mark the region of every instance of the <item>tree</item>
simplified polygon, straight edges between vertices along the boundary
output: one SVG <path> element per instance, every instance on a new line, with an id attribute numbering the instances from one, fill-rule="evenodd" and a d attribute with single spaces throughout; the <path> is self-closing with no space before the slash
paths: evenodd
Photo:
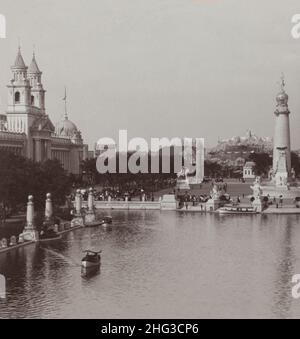
<path id="1" fill-rule="evenodd" d="M 300 159 L 297 153 L 296 152 L 292 152 L 291 154 L 292 168 L 294 168 L 295 172 L 296 172 L 296 176 L 299 176 L 300 174 Z"/>
<path id="2" fill-rule="evenodd" d="M 250 155 L 247 161 L 250 161 L 255 163 L 255 173 L 260 176 L 263 175 L 267 175 L 271 166 L 272 166 L 272 159 L 268 153 L 254 153 Z"/>
<path id="3" fill-rule="evenodd" d="M 65 196 L 69 193 L 70 185 L 70 180 L 68 176 L 57 160 L 48 160 L 42 163 L 37 163 L 11 153 L 2 151 L 0 154 L 0 203 L 5 206 L 14 209 L 20 205 L 24 206 L 29 195 L 33 195 L 36 209 L 39 210 L 44 210 L 45 199 L 46 193 L 52 193 L 53 201 L 57 205 L 65 203 Z"/>
<path id="4" fill-rule="evenodd" d="M 223 173 L 222 167 L 218 162 L 206 160 L 205 163 L 205 172 L 206 176 L 213 177 L 222 176 L 222 171 Z"/>

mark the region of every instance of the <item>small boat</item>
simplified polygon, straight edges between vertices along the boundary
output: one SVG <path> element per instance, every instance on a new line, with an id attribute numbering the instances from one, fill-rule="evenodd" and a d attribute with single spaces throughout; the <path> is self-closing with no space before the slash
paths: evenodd
<path id="1" fill-rule="evenodd" d="M 62 236 L 53 230 L 49 229 L 51 230 L 43 231 L 41 232 L 39 237 L 39 241 L 42 242 L 47 242 L 59 240 L 63 237 Z"/>
<path id="2" fill-rule="evenodd" d="M 102 225 L 105 225 L 103 226 L 107 225 L 112 224 L 112 217 L 108 216 L 107 216 L 103 218 L 102 221 Z"/>
<path id="3" fill-rule="evenodd" d="M 95 266 L 97 267 L 82 267 L 81 270 L 81 274 L 82 278 L 87 279 L 94 277 L 94 276 L 99 274 L 100 272 L 100 266 Z"/>
<path id="4" fill-rule="evenodd" d="M 44 239 L 44 237 L 40 237 L 39 240 L 39 242 L 47 242 L 60 240 L 62 239 L 62 235 L 58 235 L 55 237 L 50 238 L 45 237 Z"/>
<path id="5" fill-rule="evenodd" d="M 85 268 L 93 268 L 100 267 L 101 263 L 101 258 L 100 253 L 101 255 L 102 251 L 98 251 L 98 252 L 90 250 L 87 250 L 83 252 L 87 254 L 85 256 L 82 260 L 82 267 Z"/>
<path id="6" fill-rule="evenodd" d="M 97 220 L 99 221 L 89 222 L 88 222 L 84 225 L 87 227 L 95 227 L 100 226 L 104 223 L 103 222 L 102 220 Z"/>
<path id="7" fill-rule="evenodd" d="M 258 213 L 256 209 L 257 208 L 252 207 L 234 206 L 226 206 L 224 207 L 223 207 L 218 210 L 219 214 L 223 214 L 221 215 L 228 214 L 256 214 Z"/>
<path id="8" fill-rule="evenodd" d="M 103 226 L 101 225 L 106 226 L 112 223 L 112 217 L 107 216 L 102 219 L 97 220 L 92 222 L 86 222 L 85 225 L 87 227 L 92 227 Z"/>

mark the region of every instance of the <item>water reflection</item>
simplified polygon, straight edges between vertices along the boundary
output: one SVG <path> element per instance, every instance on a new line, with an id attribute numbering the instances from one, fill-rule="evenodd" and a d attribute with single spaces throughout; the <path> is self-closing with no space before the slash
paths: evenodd
<path id="1" fill-rule="evenodd" d="M 295 257 L 292 244 L 293 232 L 293 226 L 291 218 L 279 216 L 277 220 L 277 226 L 280 232 L 279 236 L 281 237 L 280 243 L 277 272 L 276 282 L 274 294 L 274 304 L 272 309 L 276 317 L 285 318 L 291 317 L 291 310 L 292 300 L 291 296 L 292 284 L 292 277 L 294 273 L 294 266 L 293 264 L 296 258 Z"/>
<path id="2" fill-rule="evenodd" d="M 81 274 L 82 278 L 87 279 L 89 279 L 95 276 L 100 274 L 100 268 L 98 267 L 92 267 L 88 268 L 86 267 L 82 267 L 81 270 Z"/>
<path id="3" fill-rule="evenodd" d="M 36 317 L 51 318 L 119 318 L 142 318 L 255 317 L 270 317 L 283 318 L 300 316 L 300 303 L 291 300 L 291 278 L 293 274 L 300 273 L 300 233 L 298 216 L 226 216 L 168 212 L 130 211 L 125 212 L 111 211 L 114 223 L 108 227 L 101 227 L 76 230 L 66 235 L 59 241 L 46 244 L 33 245 L 0 255 L 0 273 L 7 277 L 7 300 L 0 300 L 0 317 L 9 318 L 32 318 Z M 82 272 L 81 267 L 82 250 L 93 247 L 103 249 L 101 272 Z"/>

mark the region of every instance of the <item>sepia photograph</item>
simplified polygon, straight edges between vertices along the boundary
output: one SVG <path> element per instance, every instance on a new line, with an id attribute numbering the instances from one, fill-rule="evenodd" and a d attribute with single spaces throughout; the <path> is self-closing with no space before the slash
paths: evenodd
<path id="1" fill-rule="evenodd" d="M 122 335 L 126 337 L 141 335 L 200 335 L 200 319 L 300 319 L 300 4 L 298 0 L 59 0 L 1 0 L 0 9 L 0 319 L 67 319 L 90 320 L 89 329 L 96 335 Z M 84 330 L 84 323 L 77 322 L 72 329 Z"/>

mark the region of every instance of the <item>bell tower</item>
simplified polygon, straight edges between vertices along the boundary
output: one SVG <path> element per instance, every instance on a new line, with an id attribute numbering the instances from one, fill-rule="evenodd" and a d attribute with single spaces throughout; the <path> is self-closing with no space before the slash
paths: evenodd
<path id="1" fill-rule="evenodd" d="M 27 78 L 27 67 L 22 56 L 20 46 L 18 52 L 14 65 L 11 68 L 13 74 L 13 78 L 8 86 L 8 101 L 7 116 L 8 130 L 12 132 L 22 133 L 26 133 L 28 135 L 30 126 L 34 119 L 30 119 L 31 111 L 30 96 L 31 98 L 31 87 L 28 79 Z"/>
<path id="2" fill-rule="evenodd" d="M 34 52 L 33 57 L 30 66 L 28 70 L 28 78 L 30 83 L 31 89 L 30 105 L 39 109 L 41 114 L 45 114 L 45 91 L 42 84 L 41 80 L 42 72 L 40 71 L 36 61 L 35 54 Z"/>

